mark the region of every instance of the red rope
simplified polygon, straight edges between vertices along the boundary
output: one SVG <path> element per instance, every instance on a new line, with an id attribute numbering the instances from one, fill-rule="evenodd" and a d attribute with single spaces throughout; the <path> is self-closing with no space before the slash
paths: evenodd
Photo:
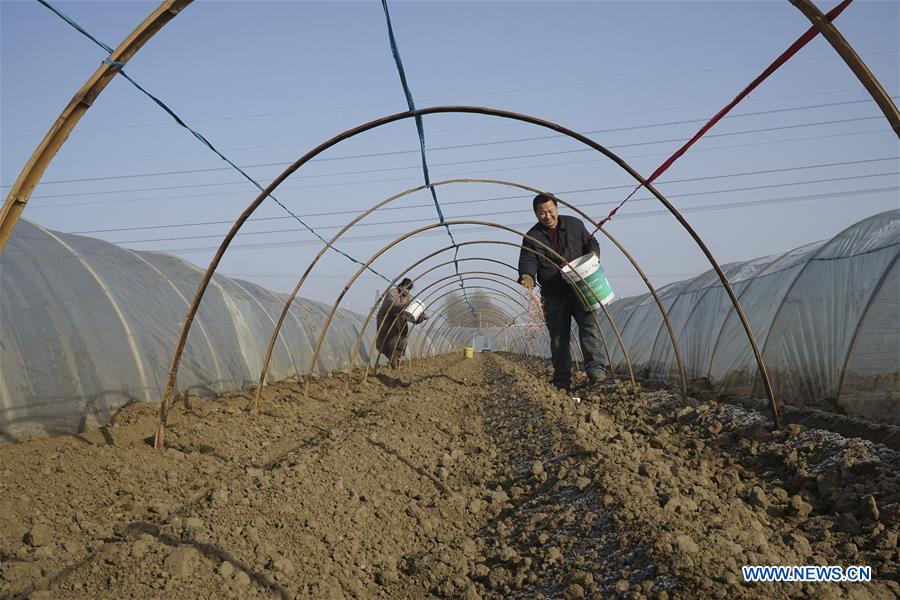
<path id="1" fill-rule="evenodd" d="M 818 34 L 818 29 L 813 25 L 778 57 L 728 104 L 717 113 L 687 142 L 661 164 L 646 181 L 648 185 L 663 173 L 711 128 L 776 70 L 792 57 Z M 644 184 L 639 184 L 630 194 L 603 219 L 595 229 L 593 234 L 606 223 L 610 221 L 616 213 Z M 853 0 L 844 0 L 825 15 L 829 21 L 833 21 Z"/>

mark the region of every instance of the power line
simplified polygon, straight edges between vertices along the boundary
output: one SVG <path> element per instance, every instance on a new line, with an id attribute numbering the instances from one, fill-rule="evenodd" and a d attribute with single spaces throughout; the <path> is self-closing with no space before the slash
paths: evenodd
<path id="1" fill-rule="evenodd" d="M 206 154 L 199 151 L 191 152 L 163 152 L 125 155 L 119 154 L 114 156 L 63 160 L 55 160 L 53 164 L 74 164 L 90 162 L 108 162 L 114 160 L 126 160 L 165 157 L 196 155 Z M 669 106 L 662 108 L 614 113 L 572 115 L 559 118 L 564 121 L 568 121 L 601 117 L 608 118 L 627 115 L 651 113 L 714 106 L 716 104 L 703 104 L 701 105 L 689 105 Z M 226 150 L 253 150 L 290 147 L 294 148 L 302 144 L 318 144 L 322 138 L 309 139 L 297 140 L 290 143 L 274 144 L 261 144 L 245 146 L 227 146 Z M 486 125 L 463 127 L 436 128 L 429 130 L 438 133 L 491 130 L 507 128 L 515 124 L 505 123 L 496 123 L 492 125 Z M 820 98 L 825 95 L 853 92 L 857 92 L 858 88 L 851 89 L 825 90 L 813 93 L 791 94 L 773 96 L 765 100 L 780 100 L 786 98 L 813 96 Z M 379 139 L 408 137 L 408 133 L 372 132 L 368 139 Z M 15 165 L 1 165 L 2 169 L 20 168 Z M 857 102 L 869 102 L 871 99 L 865 98 Z M 745 113 L 730 116 L 740 116 Z"/>
<path id="2" fill-rule="evenodd" d="M 778 173 L 821 168 L 898 160 L 898 156 L 886 158 L 848 161 L 734 173 L 661 181 L 658 185 L 714 180 L 753 175 Z M 184 227 L 232 224 L 233 220 L 211 221 L 114 228 L 67 232 L 73 234 L 86 234 L 163 229 Z M 528 193 L 444 202 L 445 205 L 478 204 L 531 197 Z M 631 184 L 575 189 L 555 192 L 558 196 L 623 189 L 630 189 Z M 825 182 L 895 174 L 896 172 L 868 175 L 790 182 L 775 185 L 785 186 Z M 306 218 L 325 216 L 356 215 L 363 211 L 357 209 L 352 210 L 332 211 L 304 214 Z M 378 210 L 382 212 L 427 208 L 431 205 L 421 203 L 405 206 L 385 206 Z M 288 216 L 251 218 L 247 220 L 252 222 L 274 221 L 288 219 Z M 737 188 L 725 191 L 744 191 L 761 188 L 757 187 Z M 614 202 L 603 202 L 584 205 L 593 206 L 610 204 Z M 686 194 L 670 195 L 666 197 L 682 197 Z M 723 193 L 719 192 L 700 192 L 697 194 Z"/>
<path id="3" fill-rule="evenodd" d="M 900 174 L 899 171 L 865 175 L 830 178 L 788 183 L 764 185 L 667 195 L 668 199 L 692 197 L 768 189 L 775 189 L 792 186 L 873 178 Z M 199 235 L 115 241 L 117 244 L 146 243 L 162 241 L 175 241 L 199 239 L 221 239 L 221 233 L 212 235 Z M 428 219 L 419 218 L 414 219 L 382 221 L 357 224 L 353 227 L 370 227 L 396 224 L 427 223 Z M 512 214 L 520 214 L 522 209 L 466 214 L 465 218 L 482 217 L 491 217 Z M 295 232 L 297 229 L 279 229 L 249 232 L 241 232 L 236 235 L 242 237 Z M 577 207 L 583 210 L 589 207 L 594 207 L 617 204 L 617 201 L 601 201 L 581 204 Z M 336 230 L 342 228 L 346 224 L 318 225 L 317 230 Z M 653 196 L 634 198 L 633 202 L 657 200 Z M 477 200 L 468 202 L 482 202 Z"/>
<path id="4" fill-rule="evenodd" d="M 658 186 L 681 183 L 713 180 L 754 175 L 790 172 L 809 169 L 872 163 L 888 161 L 899 161 L 900 157 L 886 157 L 882 158 L 835 162 L 733 173 L 669 180 L 657 182 Z M 87 234 L 126 231 L 133 231 L 210 225 L 231 224 L 234 220 L 211 221 L 103 229 L 74 231 L 68 233 L 75 234 Z M 451 205 L 475 203 L 482 203 L 530 197 L 527 193 L 472 200 L 463 200 L 444 202 L 445 205 Z M 631 184 L 626 185 L 608 186 L 557 191 L 557 195 L 564 195 L 632 188 Z M 331 211 L 316 213 L 306 213 L 305 217 L 331 216 L 361 213 L 357 208 L 352 210 Z M 385 206 L 378 211 L 408 210 L 418 208 L 428 208 L 428 204 L 416 204 L 405 206 Z M 247 219 L 256 222 L 288 219 L 287 215 L 276 217 L 261 217 Z"/>
<path id="5" fill-rule="evenodd" d="M 39 209 L 58 208 L 153 201 L 154 202 L 196 197 L 220 197 L 224 194 L 243 194 L 245 191 L 230 191 L 232 192 L 191 194 L 158 198 L 118 199 L 106 201 L 94 200 L 83 202 L 48 204 L 41 205 L 33 203 L 32 210 Z M 161 191 L 190 188 L 215 187 L 225 185 L 244 185 L 246 181 L 233 181 L 231 182 L 194 184 L 186 185 L 99 191 L 91 192 L 78 192 L 53 195 L 33 196 L 32 199 L 47 199 L 99 195 L 123 194 L 144 191 Z M 864 131 L 790 138 L 772 141 L 725 145 L 708 148 L 695 148 L 691 154 L 765 145 L 770 146 L 774 144 L 809 141 L 878 133 L 884 133 L 883 128 Z M 280 186 L 281 190 L 302 190 L 396 182 L 417 180 L 413 177 L 396 177 L 346 182 L 336 182 L 324 184 L 302 185 L 287 184 Z M 540 168 L 594 163 L 602 159 L 596 158 L 584 161 L 571 161 L 541 164 L 518 167 L 508 166 L 496 169 L 469 170 L 460 177 L 486 173 L 508 172 L 526 169 L 531 171 Z M 623 156 L 629 159 L 666 155 L 666 152 Z"/>
<path id="6" fill-rule="evenodd" d="M 232 167 L 210 167 L 210 168 L 163 171 L 45 181 L 40 185 L 48 185 L 129 179 L 149 177 L 181 175 L 232 171 Z M 880 119 L 881 115 L 875 116 L 850 118 L 745 130 L 707 135 L 705 139 L 802 128 L 807 127 L 865 121 Z M 565 139 L 562 134 L 550 135 L 429 148 L 429 151 L 454 150 L 554 139 Z M 519 159 L 558 154 L 568 154 L 594 151 L 589 148 L 575 149 L 545 153 L 531 154 L 434 164 L 433 166 L 448 166 L 478 162 Z M 309 163 L 368 158 L 373 158 L 420 153 L 419 149 L 411 150 L 360 154 L 340 157 L 315 158 Z M 396 167 L 300 176 L 307 178 L 316 178 L 403 170 L 422 167 L 417 165 L 413 167 Z M 609 149 L 617 149 L 667 143 L 685 142 L 690 138 L 671 138 L 666 139 L 610 145 Z M 294 161 L 278 161 L 243 165 L 239 168 L 244 169 L 284 166 L 290 165 Z M 586 135 L 645 128 L 650 126 L 645 125 L 611 130 L 594 130 L 581 132 Z M 0 187 L 9 188 L 11 184 Z M 683 122 L 699 122 L 696 120 Z"/>
<path id="7" fill-rule="evenodd" d="M 706 205 L 679 209 L 681 213 L 705 212 L 774 204 L 780 204 L 861 196 L 898 191 L 900 186 L 886 187 L 828 193 L 786 197 L 770 199 L 734 202 L 725 204 Z M 316 245 L 316 240 L 299 240 L 299 241 L 265 242 L 252 244 L 232 245 L 229 250 L 245 250 Z M 372 235 L 341 238 L 344 243 L 387 240 L 394 239 L 397 234 L 376 234 Z M 633 219 L 657 216 L 664 216 L 670 214 L 666 209 L 619 215 L 619 219 Z M 160 251 L 174 253 L 183 253 L 204 252 L 217 250 L 219 246 L 208 246 L 206 247 L 180 248 L 171 248 Z M 468 233 L 484 230 L 480 227 L 457 228 L 457 233 Z M 511 227 L 530 227 L 534 222 L 522 222 L 509 225 Z M 445 235 L 441 232 L 426 232 L 417 237 L 430 237 L 436 234 Z"/>
<path id="8" fill-rule="evenodd" d="M 740 65 L 647 75 L 589 81 L 579 81 L 546 86 L 501 90 L 454 95 L 451 99 L 444 97 L 426 97 L 425 102 L 455 102 L 460 98 L 470 98 L 509 94 L 524 93 L 545 90 L 554 90 L 572 87 L 583 87 L 634 80 L 651 79 L 757 67 L 761 64 Z M 262 118 L 338 111 L 385 106 L 396 106 L 396 102 L 388 102 L 372 103 L 310 108 L 297 110 L 267 113 L 252 113 L 195 119 L 194 122 L 214 122 L 254 118 Z M 169 121 L 130 124 L 82 129 L 80 133 L 151 127 L 173 124 Z M 835 60 L 839 58 L 831 53 L 822 57 L 794 58 L 792 62 Z M 2 140 L 40 137 L 44 134 L 18 134 L 10 136 L 0 136 Z M 866 53 L 865 57 L 871 57 L 898 53 L 898 49 Z M 710 106 L 711 104 L 683 106 L 678 108 L 690 108 Z M 808 94 L 794 94 L 783 97 L 803 96 Z"/>
<path id="9" fill-rule="evenodd" d="M 767 115 L 804 110 L 861 104 L 870 104 L 875 101 L 870 98 L 864 99 L 815 104 L 791 107 L 786 107 L 734 114 L 726 116 L 723 120 L 755 116 Z M 690 119 L 602 129 L 585 132 L 590 134 L 613 133 L 677 125 L 703 123 L 706 119 Z M 379 153 L 333 157 L 322 157 L 313 160 L 319 162 L 410 154 L 416 152 L 412 150 L 404 150 Z M 429 150 L 444 150 L 469 147 L 513 143 L 519 141 L 528 141 L 558 138 L 558 134 L 525 138 L 518 140 L 504 140 L 470 145 L 450 146 L 433 148 Z M 135 155 L 127 158 L 139 158 L 177 156 L 186 153 L 155 153 L 157 154 Z M 67 161 L 67 163 L 108 161 L 112 158 L 125 158 L 117 156 L 113 157 L 88 159 L 77 161 Z M 248 165 L 243 168 L 251 168 L 259 166 L 269 166 L 283 163 L 263 163 L 258 165 Z M 393 137 L 407 137 L 409 134 L 393 134 Z M 437 130 L 443 132 L 447 130 Z"/>

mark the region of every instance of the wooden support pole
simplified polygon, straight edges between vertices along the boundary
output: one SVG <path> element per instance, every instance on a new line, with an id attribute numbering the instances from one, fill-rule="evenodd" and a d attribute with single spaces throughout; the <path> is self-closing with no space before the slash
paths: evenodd
<path id="1" fill-rule="evenodd" d="M 31 156 L 11 189 L 0 211 L 0 253 L 33 192 L 48 166 L 77 124 L 95 100 L 129 59 L 140 50 L 143 45 L 193 0 L 165 0 L 130 34 L 96 70 L 63 110 Z"/>
<path id="2" fill-rule="evenodd" d="M 792 4 L 804 14 L 841 57 L 873 98 L 887 119 L 896 135 L 900 138 L 900 112 L 878 80 L 833 23 L 819 9 L 811 0 L 790 0 Z"/>

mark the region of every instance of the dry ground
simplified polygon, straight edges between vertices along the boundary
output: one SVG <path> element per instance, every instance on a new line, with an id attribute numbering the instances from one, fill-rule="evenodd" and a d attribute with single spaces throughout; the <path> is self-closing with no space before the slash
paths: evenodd
<path id="1" fill-rule="evenodd" d="M 84 434 L 0 447 L 0 597 L 75 598 L 581 598 L 899 597 L 900 460 L 895 452 L 861 440 L 796 426 L 772 435 L 759 413 L 713 402 L 683 404 L 666 390 L 635 395 L 612 383 L 576 402 L 547 385 L 544 363 L 480 353 L 472 361 L 455 354 L 389 372 L 345 392 L 343 379 L 316 380 L 307 400 L 296 383 L 268 387 L 262 414 L 245 413 L 246 396 L 234 394 L 213 401 L 193 399 L 173 410 L 167 451 L 157 453 L 144 440 L 152 433 L 156 409 L 140 403 L 125 407 L 108 427 Z M 741 564 L 805 564 L 872 565 L 873 583 L 743 584 Z"/>

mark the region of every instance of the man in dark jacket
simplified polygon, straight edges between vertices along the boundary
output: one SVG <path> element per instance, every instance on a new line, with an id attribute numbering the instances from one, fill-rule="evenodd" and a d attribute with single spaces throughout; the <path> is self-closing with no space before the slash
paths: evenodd
<path id="1" fill-rule="evenodd" d="M 601 360 L 601 345 L 599 328 L 592 311 L 585 309 L 579 296 L 566 281 L 559 269 L 565 264 L 544 248 L 534 243 L 531 238 L 538 240 L 569 261 L 593 252 L 599 255 L 599 245 L 596 239 L 588 233 L 582 221 L 575 217 L 558 214 L 557 200 L 550 195 L 538 194 L 533 201 L 533 208 L 538 221 L 528 232 L 522 243 L 518 265 L 519 283 L 528 289 L 532 289 L 536 282 L 540 284 L 545 320 L 551 340 L 551 354 L 554 373 L 553 382 L 557 388 L 571 390 L 571 355 L 570 351 L 571 321 L 573 317 L 578 326 L 580 344 L 584 360 L 584 367 L 591 385 L 605 378 L 605 370 Z"/>

